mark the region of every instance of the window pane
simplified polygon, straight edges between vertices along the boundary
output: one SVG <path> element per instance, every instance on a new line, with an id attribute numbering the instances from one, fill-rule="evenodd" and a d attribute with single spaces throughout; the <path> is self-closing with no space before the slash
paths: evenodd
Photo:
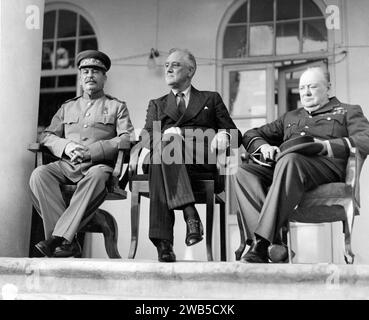
<path id="1" fill-rule="evenodd" d="M 233 27 L 229 26 L 226 30 L 224 38 L 223 49 L 223 54 L 224 58 L 236 58 L 236 57 L 240 58 L 246 56 L 246 26 L 241 26 Z"/>
<path id="2" fill-rule="evenodd" d="M 270 23 L 270 25 L 258 25 L 250 26 L 250 55 L 269 55 L 273 54 L 273 42 L 274 38 L 273 27 Z"/>
<path id="3" fill-rule="evenodd" d="M 56 58 L 56 69 L 65 68 L 70 68 L 74 66 L 75 50 L 75 40 L 70 40 L 72 41 L 60 41 L 57 43 Z"/>
<path id="4" fill-rule="evenodd" d="M 53 88 L 55 87 L 55 83 L 56 77 L 52 76 L 48 77 L 41 77 L 40 86 L 41 90 L 43 88 Z"/>
<path id="5" fill-rule="evenodd" d="M 79 41 L 79 48 L 78 52 L 86 50 L 94 50 L 98 49 L 97 45 L 97 41 L 96 38 L 90 38 L 88 39 L 84 39 Z"/>
<path id="6" fill-rule="evenodd" d="M 282 54 L 288 54 L 299 53 L 299 22 L 293 22 L 291 23 L 277 23 L 276 47 L 276 51 L 277 55 Z"/>
<path id="7" fill-rule="evenodd" d="M 324 18 L 323 19 L 315 20 L 305 21 L 303 24 L 303 52 L 322 51 L 328 50 L 327 49 L 328 44 L 327 39 L 327 31 Z"/>
<path id="8" fill-rule="evenodd" d="M 247 20 L 247 0 L 233 15 L 229 22 L 231 23 L 235 23 L 246 22 Z"/>
<path id="9" fill-rule="evenodd" d="M 58 36 L 59 38 L 66 37 L 75 37 L 76 35 L 76 26 L 77 14 L 73 12 L 65 10 L 61 10 L 59 11 L 58 32 Z"/>
<path id="10" fill-rule="evenodd" d="M 250 21 L 252 22 L 273 21 L 273 0 L 261 0 L 263 1 L 257 0 L 251 0 L 250 13 Z"/>
<path id="11" fill-rule="evenodd" d="M 44 16 L 43 35 L 43 39 L 50 39 L 54 38 L 55 24 L 56 11 L 49 11 L 51 12 L 46 12 Z"/>
<path id="12" fill-rule="evenodd" d="M 65 92 L 59 93 L 55 92 L 51 93 L 41 93 L 40 96 L 39 110 L 38 121 L 38 126 L 44 127 L 49 125 L 53 116 L 60 107 L 62 103 L 63 103 L 67 100 L 72 98 L 76 96 L 76 92 L 75 91 L 71 92 Z"/>
<path id="13" fill-rule="evenodd" d="M 53 69 L 54 60 L 53 57 L 54 46 L 53 42 L 43 42 L 42 55 L 42 70 L 46 70 Z"/>
<path id="14" fill-rule="evenodd" d="M 247 70 L 245 71 L 231 71 L 229 75 L 230 79 L 230 92 L 229 111 L 232 116 L 261 117 L 266 115 L 266 107 L 267 103 L 266 96 L 266 70 Z"/>
<path id="15" fill-rule="evenodd" d="M 295 1 L 287 0 L 277 0 L 277 20 L 292 19 L 298 19 L 300 16 L 300 0 L 293 0 Z"/>
<path id="16" fill-rule="evenodd" d="M 317 5 L 311 0 L 303 0 L 303 17 L 318 17 L 323 16 L 322 12 L 321 11 Z"/>
<path id="17" fill-rule="evenodd" d="M 58 79 L 58 87 L 75 87 L 76 85 L 76 75 L 69 75 L 67 76 L 59 76 Z"/>
<path id="18" fill-rule="evenodd" d="M 94 35 L 94 32 L 90 24 L 81 16 L 80 17 L 80 35 Z"/>

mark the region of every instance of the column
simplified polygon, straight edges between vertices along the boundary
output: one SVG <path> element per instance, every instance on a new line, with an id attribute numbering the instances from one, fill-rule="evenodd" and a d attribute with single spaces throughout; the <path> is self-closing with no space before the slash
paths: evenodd
<path id="1" fill-rule="evenodd" d="M 40 75 L 41 69 L 41 56 L 44 4 L 44 0 L 0 0 L 0 136 L 0 257 L 28 257 L 32 207 L 29 192 L 28 181 L 34 166 L 34 155 L 27 150 L 28 145 L 36 140 L 36 133 L 38 113 Z"/>

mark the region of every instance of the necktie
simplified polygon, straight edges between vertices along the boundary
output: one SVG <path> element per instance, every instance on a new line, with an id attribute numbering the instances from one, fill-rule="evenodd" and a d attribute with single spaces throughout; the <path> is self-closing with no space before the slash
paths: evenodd
<path id="1" fill-rule="evenodd" d="M 186 107 L 184 97 L 184 93 L 180 92 L 181 93 L 177 93 L 176 96 L 180 98 L 178 104 L 178 108 L 180 113 L 183 114 L 185 113 L 186 109 Z"/>

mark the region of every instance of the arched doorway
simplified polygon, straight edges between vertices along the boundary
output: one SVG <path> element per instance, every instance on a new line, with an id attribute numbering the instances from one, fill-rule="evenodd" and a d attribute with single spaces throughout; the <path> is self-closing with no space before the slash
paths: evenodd
<path id="1" fill-rule="evenodd" d="M 297 83 L 301 70 L 305 68 L 305 64 L 327 64 L 330 54 L 331 43 L 329 30 L 327 30 L 325 22 L 325 7 L 322 1 L 306 0 L 237 0 L 230 6 L 224 16 L 219 29 L 217 54 L 218 66 L 218 82 L 230 112 L 237 125 L 243 132 L 252 127 L 258 126 L 273 120 L 279 115 L 290 109 L 298 107 Z"/>

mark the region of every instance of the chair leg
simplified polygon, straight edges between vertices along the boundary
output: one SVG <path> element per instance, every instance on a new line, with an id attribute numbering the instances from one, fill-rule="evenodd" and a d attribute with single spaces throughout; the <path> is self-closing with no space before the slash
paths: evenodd
<path id="1" fill-rule="evenodd" d="M 121 258 L 118 249 L 117 245 L 118 235 L 118 229 L 117 224 L 114 218 L 111 214 L 104 210 L 98 209 L 94 215 L 97 222 L 101 227 L 104 237 L 106 251 L 110 259 L 111 258 Z"/>
<path id="2" fill-rule="evenodd" d="M 131 197 L 131 240 L 128 258 L 130 259 L 134 259 L 137 249 L 139 233 L 140 208 L 140 198 L 141 198 L 138 190 L 138 186 L 134 183 L 133 182 Z"/>
<path id="3" fill-rule="evenodd" d="M 213 261 L 212 239 L 213 224 L 214 206 L 215 201 L 214 196 L 214 181 L 208 181 L 210 182 L 206 184 L 206 237 L 207 257 L 208 261 Z"/>
<path id="4" fill-rule="evenodd" d="M 291 246 L 292 246 L 292 239 L 290 227 L 290 222 L 287 222 L 287 239 L 288 255 L 288 259 L 290 264 L 294 263 L 293 262 L 294 254 L 293 254 Z"/>
<path id="5" fill-rule="evenodd" d="M 241 213 L 239 212 L 237 212 L 237 218 L 240 234 L 240 244 L 238 248 L 235 252 L 235 257 L 237 262 L 238 261 L 241 259 L 242 254 L 244 251 L 246 247 L 246 235 L 245 237 L 246 232 L 245 230 L 243 218 Z"/>
<path id="6" fill-rule="evenodd" d="M 344 222 L 344 238 L 345 250 L 344 257 L 346 264 L 353 264 L 354 262 L 354 258 L 355 256 L 352 250 L 351 243 L 351 238 L 354 220 L 354 211 L 353 204 L 351 201 L 350 204 L 345 208 L 346 214 L 346 219 Z"/>
<path id="7" fill-rule="evenodd" d="M 222 202 L 220 204 L 220 251 L 221 261 L 225 261 L 227 260 L 226 249 L 226 218 L 225 213 L 226 215 L 225 208 L 225 204 L 226 203 Z"/>

